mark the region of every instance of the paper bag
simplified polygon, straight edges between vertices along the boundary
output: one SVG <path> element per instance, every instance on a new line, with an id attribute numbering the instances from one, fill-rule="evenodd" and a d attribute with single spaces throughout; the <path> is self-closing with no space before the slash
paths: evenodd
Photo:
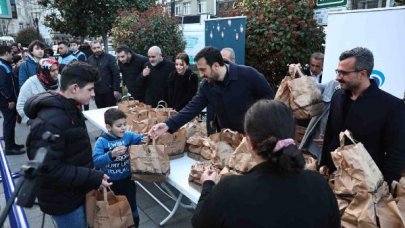
<path id="1" fill-rule="evenodd" d="M 154 141 L 152 145 L 132 145 L 129 147 L 130 159 L 131 171 L 133 180 L 141 180 L 151 182 L 161 182 L 165 181 L 170 171 L 170 162 L 169 157 L 167 153 L 165 153 L 165 149 L 164 145 L 156 145 Z"/>
<path id="2" fill-rule="evenodd" d="M 245 136 L 240 144 L 231 155 L 229 159 L 229 161 L 227 165 L 231 170 L 234 170 L 240 173 L 244 173 L 248 172 L 257 164 L 254 160 L 250 151 L 249 151 L 247 139 Z"/>
<path id="3" fill-rule="evenodd" d="M 179 129 L 178 131 L 172 134 L 168 133 L 166 133 L 162 135 L 158 138 L 156 143 L 159 145 L 164 145 L 165 147 L 165 151 L 169 156 L 173 156 L 185 154 L 184 153 L 186 142 L 186 130 L 184 129 Z"/>
<path id="4" fill-rule="evenodd" d="M 199 185 L 203 185 L 202 184 L 200 180 L 201 177 L 203 172 L 208 169 L 214 169 L 210 162 L 197 162 L 197 163 L 191 166 L 191 168 L 188 180 L 191 182 L 195 183 Z M 218 169 L 217 171 L 219 171 Z"/>
<path id="5" fill-rule="evenodd" d="M 105 187 L 102 192 L 94 190 L 87 194 L 86 209 L 87 220 L 90 227 L 99 228 L 108 228 L 112 227 L 121 228 L 134 227 L 134 223 L 131 208 L 126 196 L 115 195 L 112 191 L 107 192 Z"/>
<path id="6" fill-rule="evenodd" d="M 134 98 L 129 96 L 125 96 L 123 97 L 122 97 L 120 102 L 118 104 L 118 109 L 126 113 L 130 112 L 130 110 L 138 104 L 139 104 L 139 102 L 138 100 L 134 100 Z"/>
<path id="7" fill-rule="evenodd" d="M 280 101 L 284 103 L 291 108 L 296 119 L 308 119 L 314 116 L 321 114 L 323 110 L 323 103 L 321 99 L 321 93 L 317 86 L 316 82 L 311 78 L 302 74 L 299 78 L 296 78 L 297 73 L 301 73 L 292 63 L 293 68 L 290 72 L 291 76 L 286 76 L 282 81 L 277 91 L 274 99 Z"/>
<path id="8" fill-rule="evenodd" d="M 362 143 L 356 143 L 348 130 L 340 133 L 340 147 L 331 153 L 332 159 L 337 169 L 335 173 L 334 193 L 343 193 L 354 194 L 362 190 L 369 192 L 373 192 L 383 183 L 383 175 L 365 148 Z M 354 144 L 344 146 L 345 137 L 349 138 Z"/>

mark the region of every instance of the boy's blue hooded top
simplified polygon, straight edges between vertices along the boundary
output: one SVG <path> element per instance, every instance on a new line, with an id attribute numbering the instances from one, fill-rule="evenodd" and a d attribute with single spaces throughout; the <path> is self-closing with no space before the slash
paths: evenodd
<path id="1" fill-rule="evenodd" d="M 110 180 L 119 180 L 124 179 L 131 175 L 129 155 L 128 149 L 130 145 L 140 144 L 143 136 L 142 134 L 136 134 L 130 131 L 126 131 L 123 137 L 120 138 L 108 133 L 103 133 L 96 141 L 94 150 L 93 155 L 93 160 L 95 168 L 99 168 L 106 174 L 110 177 Z M 127 147 L 127 151 L 123 155 L 113 158 L 111 153 L 113 149 L 120 146 L 124 146 Z"/>

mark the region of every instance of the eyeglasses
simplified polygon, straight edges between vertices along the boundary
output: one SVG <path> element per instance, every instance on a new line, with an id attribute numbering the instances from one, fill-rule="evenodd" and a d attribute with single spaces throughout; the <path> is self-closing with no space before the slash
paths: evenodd
<path id="1" fill-rule="evenodd" d="M 359 70 L 349 71 L 345 71 L 336 69 L 335 71 L 337 75 L 340 75 L 345 76 L 351 73 L 363 71 L 364 70 Z"/>

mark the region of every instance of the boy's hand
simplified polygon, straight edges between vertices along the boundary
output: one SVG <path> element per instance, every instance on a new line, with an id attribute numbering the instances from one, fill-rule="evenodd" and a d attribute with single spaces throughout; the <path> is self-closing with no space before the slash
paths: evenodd
<path id="1" fill-rule="evenodd" d="M 149 136 L 146 134 L 142 137 L 141 141 L 143 145 L 144 144 L 148 144 L 150 140 Z"/>
<path id="2" fill-rule="evenodd" d="M 109 176 L 108 176 L 105 174 L 104 174 L 102 182 L 100 186 L 100 188 L 105 187 L 109 187 L 113 184 L 109 182 L 108 183 Z"/>
<path id="3" fill-rule="evenodd" d="M 127 148 L 124 146 L 121 146 L 114 148 L 111 152 L 112 157 L 114 158 L 118 156 L 122 155 L 126 152 Z"/>

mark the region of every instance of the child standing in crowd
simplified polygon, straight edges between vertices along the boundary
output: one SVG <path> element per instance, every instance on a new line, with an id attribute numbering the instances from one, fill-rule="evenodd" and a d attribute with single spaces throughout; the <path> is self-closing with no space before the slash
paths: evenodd
<path id="1" fill-rule="evenodd" d="M 139 216 L 136 203 L 136 187 L 135 182 L 131 180 L 131 176 L 129 156 L 128 147 L 135 144 L 148 143 L 149 139 L 148 136 L 141 134 L 136 134 L 126 130 L 126 114 L 120 110 L 114 108 L 110 108 L 105 112 L 104 116 L 106 127 L 109 133 L 103 133 L 96 142 L 93 155 L 94 166 L 101 169 L 104 173 L 108 175 L 113 184 L 111 187 L 115 194 L 120 195 L 125 195 L 127 198 L 131 207 L 136 228 L 139 224 Z"/>

